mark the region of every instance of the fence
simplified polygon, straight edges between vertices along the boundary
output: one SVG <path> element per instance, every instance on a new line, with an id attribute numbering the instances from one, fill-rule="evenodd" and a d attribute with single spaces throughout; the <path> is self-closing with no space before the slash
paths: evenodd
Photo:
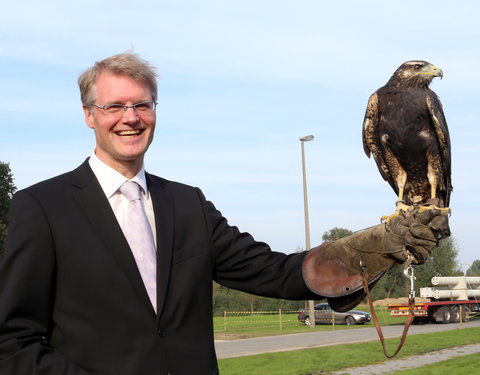
<path id="1" fill-rule="evenodd" d="M 223 316 L 218 316 L 214 317 L 214 331 L 218 333 L 223 332 L 251 332 L 265 330 L 288 330 L 297 331 L 302 328 L 309 329 L 303 322 L 298 321 L 298 310 L 290 311 L 285 311 L 281 309 L 273 311 L 239 311 L 235 312 L 229 311 L 224 311 Z M 382 325 L 395 324 L 402 324 L 402 321 L 395 317 L 390 317 L 388 310 L 386 306 L 376 306 L 377 315 Z M 318 329 L 334 329 L 339 324 L 344 323 L 344 320 L 340 321 L 336 320 L 332 314 L 332 318 L 322 323 L 317 316 Z M 366 305 L 359 306 L 360 310 L 368 311 L 368 307 Z M 342 325 L 342 329 L 347 327 Z"/>
<path id="2" fill-rule="evenodd" d="M 215 331 L 238 331 L 247 329 L 248 330 L 256 328 L 259 329 L 278 329 L 282 330 L 287 327 L 299 324 L 297 317 L 298 315 L 298 310 L 294 311 L 283 311 L 280 309 L 276 311 L 265 311 L 235 312 L 225 311 L 222 317 L 218 317 L 214 318 L 214 323 Z"/>

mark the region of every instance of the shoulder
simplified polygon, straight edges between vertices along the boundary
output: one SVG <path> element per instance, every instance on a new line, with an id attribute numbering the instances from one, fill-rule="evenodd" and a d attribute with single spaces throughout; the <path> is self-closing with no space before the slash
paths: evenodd
<path id="1" fill-rule="evenodd" d="M 42 181 L 20 190 L 16 192 L 16 196 L 28 195 L 41 197 L 48 196 L 57 196 L 66 194 L 72 186 L 77 185 L 85 184 L 95 178 L 93 173 L 88 165 L 88 161 L 86 161 L 75 169 L 48 179 Z"/>
<path id="2" fill-rule="evenodd" d="M 15 195 L 29 195 L 36 196 L 51 195 L 62 189 L 71 182 L 71 172 L 68 172 L 61 175 L 42 181 L 23 189 L 18 191 Z"/>

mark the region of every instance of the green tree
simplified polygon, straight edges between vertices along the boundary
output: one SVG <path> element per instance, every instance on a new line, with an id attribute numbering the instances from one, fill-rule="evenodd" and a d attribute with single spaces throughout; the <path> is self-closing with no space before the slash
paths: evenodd
<path id="1" fill-rule="evenodd" d="M 341 238 L 346 237 L 354 233 L 350 230 L 343 228 L 334 227 L 328 231 L 324 232 L 322 236 L 322 240 L 325 241 L 332 241 Z"/>
<path id="2" fill-rule="evenodd" d="M 374 300 L 377 300 L 389 298 L 395 298 L 404 297 L 408 296 L 407 281 L 403 273 L 403 269 L 400 265 L 391 269 L 380 279 L 372 290 L 372 296 Z"/>
<path id="3" fill-rule="evenodd" d="M 466 272 L 466 276 L 480 276 L 480 260 L 475 260 L 472 264 L 467 270 Z"/>
<path id="4" fill-rule="evenodd" d="M 224 311 L 233 312 L 238 312 L 277 311 L 281 309 L 284 311 L 296 311 L 304 306 L 304 301 L 294 301 L 257 296 L 229 288 L 214 282 L 213 285 L 213 312 L 214 316 L 219 316 L 223 315 Z"/>
<path id="5" fill-rule="evenodd" d="M 10 206 L 10 202 L 14 192 L 15 192 L 16 188 L 13 182 L 13 175 L 11 172 L 10 167 L 8 163 L 0 162 L 0 258 L 3 254 L 4 242 L 7 234 L 8 222 L 8 214 Z"/>
<path id="6" fill-rule="evenodd" d="M 435 276 L 459 276 L 463 274 L 459 266 L 457 258 L 458 252 L 453 237 L 449 237 L 440 241 L 439 245 L 433 252 L 431 257 L 422 265 L 413 265 L 415 278 L 415 282 L 416 296 L 420 296 L 419 289 L 431 285 L 431 278 Z M 410 281 L 403 273 L 404 267 L 400 265 L 388 271 L 373 289 L 372 294 L 374 300 L 389 298 L 407 297 L 409 295 Z"/>

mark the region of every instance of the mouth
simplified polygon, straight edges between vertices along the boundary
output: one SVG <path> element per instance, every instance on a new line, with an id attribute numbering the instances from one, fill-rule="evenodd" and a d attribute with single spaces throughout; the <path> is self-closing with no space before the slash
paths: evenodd
<path id="1" fill-rule="evenodd" d="M 119 136 L 128 138 L 137 136 L 141 134 L 146 129 L 130 129 L 128 130 L 124 130 L 116 131 L 115 134 Z"/>

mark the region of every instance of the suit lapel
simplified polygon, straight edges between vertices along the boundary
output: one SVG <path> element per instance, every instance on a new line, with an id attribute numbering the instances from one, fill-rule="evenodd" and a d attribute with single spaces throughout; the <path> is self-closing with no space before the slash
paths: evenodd
<path id="1" fill-rule="evenodd" d="M 107 199 L 91 168 L 88 166 L 88 158 L 80 167 L 73 171 L 73 180 L 74 190 L 73 195 L 79 206 L 92 225 L 93 229 L 104 244 L 126 276 L 129 282 L 139 296 L 143 303 L 150 312 L 154 315 L 154 310 L 151 304 L 140 274 L 136 265 L 132 252 Z"/>
<path id="2" fill-rule="evenodd" d="M 173 246 L 174 220 L 174 206 L 172 196 L 163 189 L 165 182 L 164 180 L 146 173 L 147 183 L 151 195 L 155 216 L 155 220 L 157 243 L 157 314 L 159 318 L 162 313 L 167 293 L 171 269 Z"/>

